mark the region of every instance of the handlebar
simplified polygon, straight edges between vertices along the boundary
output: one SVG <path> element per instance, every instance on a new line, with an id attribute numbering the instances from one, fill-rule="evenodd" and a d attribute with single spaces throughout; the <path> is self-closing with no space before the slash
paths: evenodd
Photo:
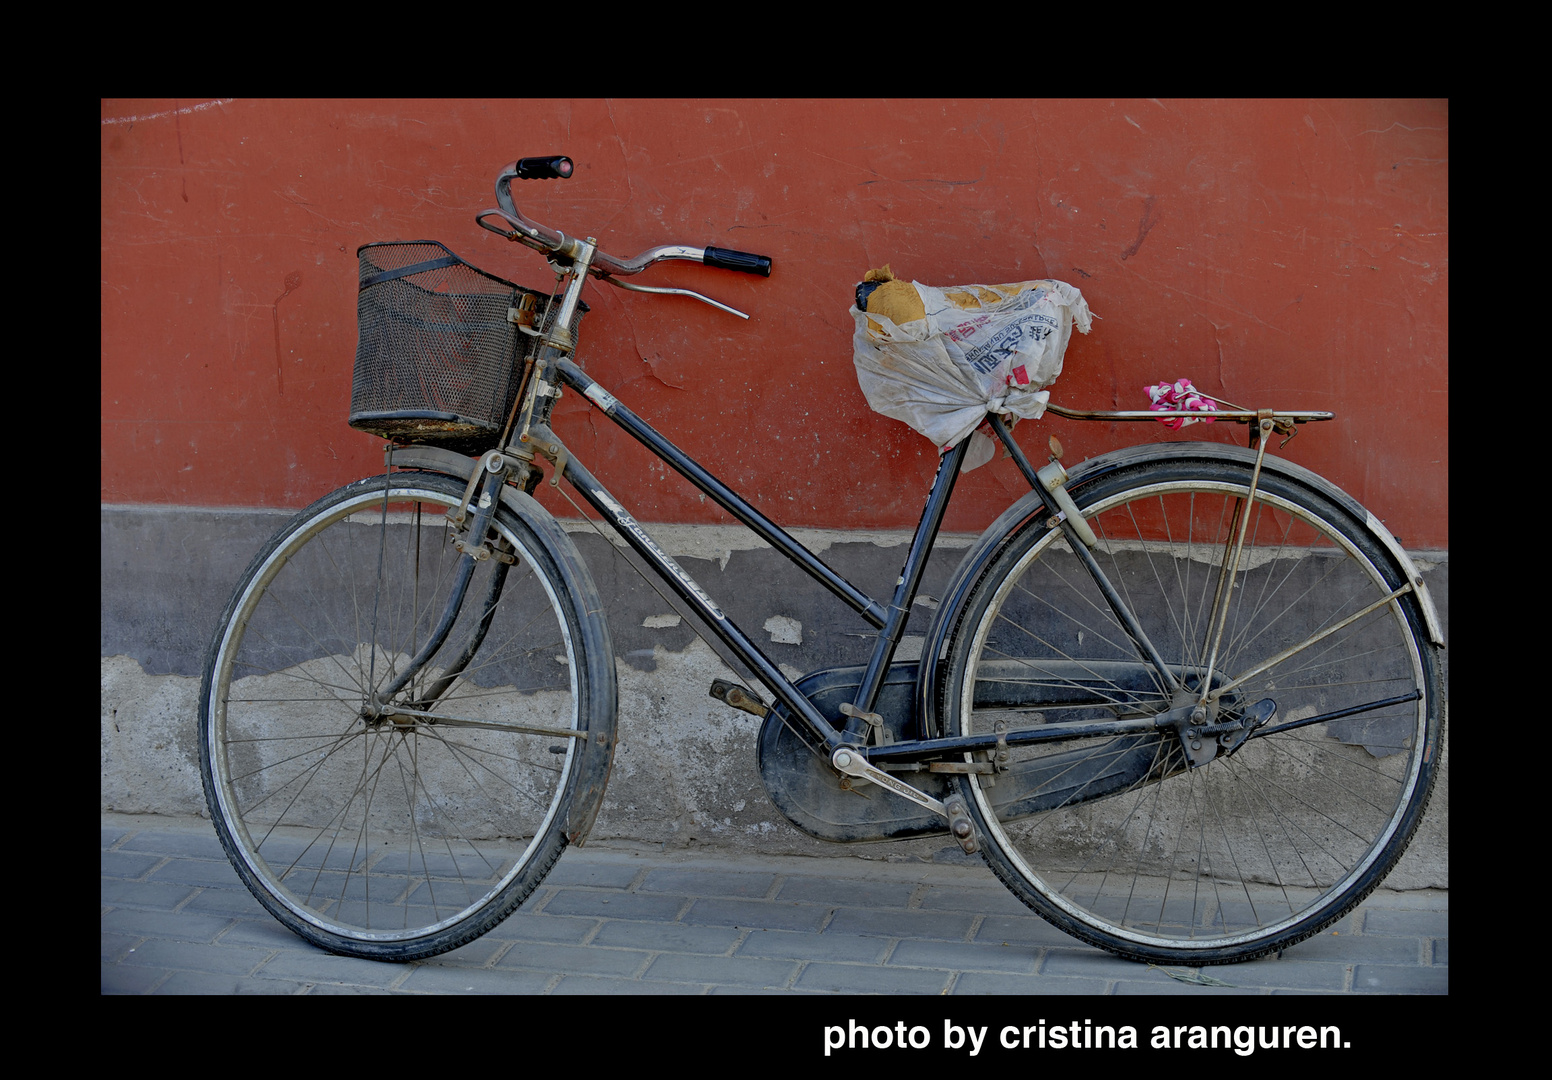
<path id="1" fill-rule="evenodd" d="M 571 176 L 574 168 L 572 160 L 567 156 L 555 156 L 522 158 L 507 167 L 516 177 L 524 179 L 565 179 Z"/>
<path id="2" fill-rule="evenodd" d="M 513 179 L 567 179 L 573 174 L 574 166 L 569 157 L 555 156 L 522 158 L 508 164 L 497 177 L 495 189 L 499 209 L 483 211 L 475 217 L 481 227 L 548 254 L 570 259 L 579 253 L 579 241 L 530 219 L 516 207 L 509 187 Z M 658 261 L 675 260 L 699 262 L 712 267 L 768 277 L 772 268 L 771 257 L 716 247 L 699 248 L 682 245 L 661 245 L 647 250 L 630 259 L 621 259 L 599 250 L 593 253 L 589 271 L 600 277 L 635 275 Z M 499 216 L 510 229 L 487 224 L 486 217 Z"/>
<path id="3" fill-rule="evenodd" d="M 772 260 L 768 257 L 734 250 L 709 246 L 703 249 L 703 262 L 709 266 L 769 277 L 772 269 Z"/>

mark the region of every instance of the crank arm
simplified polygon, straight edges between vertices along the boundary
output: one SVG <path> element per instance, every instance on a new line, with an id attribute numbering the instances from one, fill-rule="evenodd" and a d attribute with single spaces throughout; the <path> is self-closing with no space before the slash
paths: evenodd
<path id="1" fill-rule="evenodd" d="M 868 763 L 861 752 L 853 747 L 841 746 L 832 753 L 831 763 L 840 773 L 853 778 L 867 780 L 912 802 L 931 810 L 945 818 L 951 833 L 968 854 L 979 850 L 973 826 L 961 795 L 956 794 L 942 802 L 908 785 L 886 772 Z"/>

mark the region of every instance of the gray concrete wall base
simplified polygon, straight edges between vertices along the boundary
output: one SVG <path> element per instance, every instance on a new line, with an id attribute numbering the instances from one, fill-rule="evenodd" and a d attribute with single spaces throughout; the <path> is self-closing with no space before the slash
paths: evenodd
<path id="1" fill-rule="evenodd" d="M 713 680 L 734 675 L 704 643 L 696 638 L 681 653 L 654 648 L 655 669 L 647 672 L 619 659 L 619 741 L 604 805 L 591 834 L 594 839 L 635 841 L 672 848 L 711 848 L 794 855 L 835 855 L 841 846 L 810 838 L 791 826 L 769 800 L 756 769 L 756 740 L 761 720 L 725 706 L 706 693 Z M 132 657 L 102 657 L 102 808 L 105 812 L 207 816 L 198 763 L 197 722 L 199 679 L 146 673 Z M 928 855 L 951 844 L 941 837 L 891 844 L 864 845 L 878 855 Z M 848 853 L 857 854 L 859 845 L 846 845 Z"/>
<path id="2" fill-rule="evenodd" d="M 198 678 L 148 675 L 136 659 L 120 655 L 101 657 L 101 810 L 132 814 L 204 814 L 205 803 L 200 780 L 197 735 Z"/>
<path id="3" fill-rule="evenodd" d="M 896 844 L 836 845 L 813 839 L 792 826 L 772 803 L 756 770 L 757 718 L 728 708 L 707 694 L 713 679 L 734 677 L 725 664 L 621 559 L 614 546 L 589 531 L 573 534 L 608 604 L 620 691 L 618 750 L 594 838 L 679 848 L 784 854 L 928 857 L 956 848 L 943 836 Z M 101 800 L 103 811 L 134 814 L 205 815 L 198 765 L 197 726 L 199 676 L 209 638 L 231 588 L 254 551 L 284 518 L 272 513 L 104 506 L 102 519 Z M 820 668 L 864 662 L 873 638 L 866 625 L 767 549 L 729 540 L 730 530 L 665 529 L 664 544 L 791 677 Z M 838 571 L 871 595 L 888 595 L 904 554 L 904 536 L 805 536 Z M 1432 804 L 1406 858 L 1385 884 L 1394 889 L 1448 888 L 1448 748 Z M 922 585 L 927 596 L 938 595 L 969 539 L 950 536 L 934 555 Z M 1448 627 L 1448 558 L 1437 554 L 1419 562 Z M 899 659 L 915 660 L 931 609 L 924 607 L 910 622 Z"/>

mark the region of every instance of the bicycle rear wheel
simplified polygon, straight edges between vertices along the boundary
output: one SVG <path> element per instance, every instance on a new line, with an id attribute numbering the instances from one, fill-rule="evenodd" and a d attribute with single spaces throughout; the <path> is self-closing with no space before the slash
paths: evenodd
<path id="1" fill-rule="evenodd" d="M 460 555 L 445 511 L 460 504 L 463 483 L 430 473 L 396 473 L 343 487 L 296 515 L 254 559 L 222 617 L 207 660 L 200 702 L 201 763 L 208 805 L 223 846 L 244 883 L 277 919 L 306 939 L 334 953 L 404 962 L 464 945 L 501 921 L 535 889 L 588 815 L 573 805 L 584 783 L 595 808 L 613 738 L 615 695 L 612 650 L 592 583 L 564 532 L 535 503 L 518 514 L 502 504 L 488 533 L 497 557 L 480 562 L 451 632 L 427 665 L 387 701 L 381 697 L 441 618 Z"/>
<path id="2" fill-rule="evenodd" d="M 1193 768 L 1175 730 L 1013 747 L 1006 772 L 965 777 L 964 789 L 993 870 L 1029 907 L 1085 942 L 1134 959 L 1196 965 L 1246 960 L 1294 944 L 1342 917 L 1377 885 L 1404 851 L 1427 804 L 1441 738 L 1442 680 L 1415 596 L 1386 597 L 1406 582 L 1394 560 L 1359 520 L 1307 485 L 1264 471 L 1253 503 L 1248 500 L 1250 465 L 1234 460 L 1198 459 L 1144 463 L 1074 485 L 1071 493 L 1099 539 L 1093 554 L 1171 670 L 1176 689 L 1143 660 L 1061 532 L 1032 521 L 990 565 L 969 598 L 948 658 L 944 723 L 950 735 L 1029 729 L 1053 723 L 1150 717 L 1189 701 L 1211 679 L 1210 724 L 1233 722 L 1262 700 L 1275 703 L 1275 715 L 1251 736 Z M 1235 574 L 1221 572 L 1243 519 L 1246 543 Z"/>

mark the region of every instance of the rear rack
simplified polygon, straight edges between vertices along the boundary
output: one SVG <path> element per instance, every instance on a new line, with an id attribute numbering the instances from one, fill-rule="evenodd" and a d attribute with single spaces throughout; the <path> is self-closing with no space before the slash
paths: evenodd
<path id="1" fill-rule="evenodd" d="M 1124 421 L 1159 420 L 1173 418 L 1194 418 L 1200 420 L 1230 420 L 1241 423 L 1255 422 L 1266 417 L 1275 421 L 1299 423 L 1325 421 L 1335 419 L 1335 413 L 1320 411 L 1224 409 L 1213 411 L 1175 410 L 1127 410 L 1115 411 L 1070 409 L 1048 402 L 1046 411 L 1069 419 L 1107 421 Z"/>

